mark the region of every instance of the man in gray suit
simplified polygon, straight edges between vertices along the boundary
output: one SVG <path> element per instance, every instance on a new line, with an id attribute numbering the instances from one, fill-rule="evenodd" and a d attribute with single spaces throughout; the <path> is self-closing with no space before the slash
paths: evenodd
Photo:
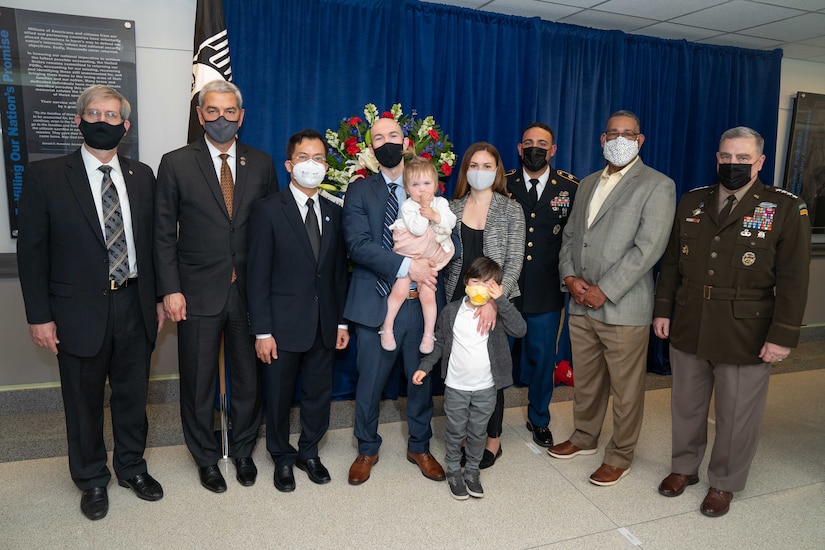
<path id="1" fill-rule="evenodd" d="M 566 291 L 571 292 L 570 315 L 570 334 L 576 374 L 574 397 L 574 432 L 567 441 L 548 449 L 549 455 L 560 459 L 595 454 L 609 398 L 613 394 L 613 435 L 607 445 L 602 465 L 590 477 L 591 483 L 602 486 L 614 485 L 629 472 L 642 422 L 647 351 L 653 306 L 653 267 L 666 248 L 675 209 L 675 184 L 670 178 L 644 164 L 638 154 L 644 140 L 638 117 L 631 112 L 622 110 L 612 114 L 600 139 L 608 166 L 581 181 L 569 221 L 564 230 L 559 272 Z"/>

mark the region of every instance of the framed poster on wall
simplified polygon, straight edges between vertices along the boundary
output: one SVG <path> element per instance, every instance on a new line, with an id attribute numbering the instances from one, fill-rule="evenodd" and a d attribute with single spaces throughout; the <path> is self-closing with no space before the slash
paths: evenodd
<path id="1" fill-rule="evenodd" d="M 783 182 L 783 187 L 806 201 L 811 219 L 812 231 L 816 233 L 825 233 L 825 95 L 799 91 L 795 99 Z"/>

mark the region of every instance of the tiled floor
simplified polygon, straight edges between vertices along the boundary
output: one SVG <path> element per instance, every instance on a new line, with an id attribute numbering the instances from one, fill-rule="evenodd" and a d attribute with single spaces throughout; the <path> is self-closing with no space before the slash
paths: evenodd
<path id="1" fill-rule="evenodd" d="M 380 425 L 384 442 L 379 460 L 368 483 L 354 488 L 346 483 L 347 470 L 356 452 L 351 428 L 331 430 L 322 444 L 321 455 L 334 480 L 328 485 L 315 486 L 297 469 L 297 490 L 289 495 L 277 492 L 272 484 L 272 465 L 261 439 L 254 455 L 261 471 L 256 485 L 247 489 L 234 482 L 234 467 L 226 464 L 229 491 L 217 496 L 200 487 L 194 466 L 184 446 L 153 447 L 146 451 L 151 473 L 163 484 L 166 495 L 159 503 L 141 502 L 127 490 L 110 483 L 110 514 L 98 523 L 85 520 L 79 510 L 80 493 L 70 481 L 65 457 L 0 463 L 0 548 L 377 548 L 524 549 L 551 548 L 614 549 L 731 548 L 825 548 L 825 369 L 773 375 L 763 436 L 746 490 L 735 495 L 729 515 L 711 520 L 697 511 L 707 489 L 704 465 L 700 472 L 701 481 L 677 498 L 661 498 L 655 488 L 670 468 L 670 389 L 647 391 L 644 424 L 632 472 L 614 488 L 592 486 L 586 478 L 601 463 L 601 454 L 560 461 L 551 458 L 533 444 L 524 426 L 525 408 L 506 409 L 502 456 L 494 467 L 481 473 L 486 497 L 459 502 L 450 498 L 446 484 L 425 479 L 404 457 L 406 424 L 400 421 Z M 552 429 L 559 442 L 572 430 L 572 402 L 551 403 Z M 442 460 L 444 419 L 436 417 L 431 451 Z M 610 437 L 610 420 L 608 416 L 601 444 Z"/>

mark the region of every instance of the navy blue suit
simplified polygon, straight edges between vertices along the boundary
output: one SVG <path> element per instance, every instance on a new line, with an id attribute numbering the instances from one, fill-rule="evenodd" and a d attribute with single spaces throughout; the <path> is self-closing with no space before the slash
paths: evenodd
<path id="1" fill-rule="evenodd" d="M 355 182 L 349 186 L 343 210 L 344 234 L 348 251 L 354 266 L 344 313 L 345 318 L 354 323 L 357 337 L 357 364 L 359 376 L 356 391 L 355 435 L 358 440 L 358 452 L 369 457 L 377 454 L 382 441 L 377 431 L 381 394 L 398 356 L 401 355 L 408 390 L 407 417 L 409 431 L 408 450 L 415 454 L 429 452 L 429 441 L 432 435 L 430 424 L 433 409 L 429 376 L 420 387 L 411 383 L 412 374 L 418 367 L 420 355 L 418 349 L 423 331 L 423 317 L 418 299 L 407 300 L 397 315 L 394 327 L 397 350 L 389 352 L 382 349 L 378 332 L 387 312 L 387 298 L 380 295 L 376 288 L 379 275 L 392 284 L 404 257 L 383 248 L 381 244 L 384 219 L 389 190 L 381 173 Z"/>
<path id="2" fill-rule="evenodd" d="M 342 209 L 317 195 L 313 198 L 320 206 L 321 239 L 319 261 L 315 259 L 302 215 L 291 189 L 287 189 L 256 202 L 253 208 L 249 228 L 248 278 L 249 313 L 252 334 L 272 334 L 276 342 L 278 357 L 265 367 L 267 404 L 267 448 L 277 466 L 292 465 L 297 459 L 303 461 L 318 457 L 318 444 L 328 429 L 338 324 L 344 324 L 343 312 L 347 286 L 347 260 L 341 225 Z M 302 430 L 297 451 L 289 444 L 289 417 L 298 371 L 302 376 L 301 413 Z"/>

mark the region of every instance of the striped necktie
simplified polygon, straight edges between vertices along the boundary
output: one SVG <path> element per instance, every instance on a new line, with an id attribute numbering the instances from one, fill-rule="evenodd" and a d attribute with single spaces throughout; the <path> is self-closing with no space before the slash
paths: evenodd
<path id="1" fill-rule="evenodd" d="M 105 243 L 108 251 L 109 267 L 109 278 L 119 285 L 128 278 L 129 270 L 128 252 L 123 219 L 118 192 L 110 175 L 112 167 L 108 165 L 102 165 L 97 169 L 104 173 L 101 186 L 102 194 L 102 205 L 105 234 Z"/>
<path id="2" fill-rule="evenodd" d="M 398 184 L 392 182 L 388 184 L 389 188 L 389 195 L 386 208 L 382 236 L 382 247 L 387 250 L 393 250 L 393 242 L 392 231 L 390 227 L 396 220 L 398 216 L 399 204 L 396 192 Z M 381 296 L 387 296 L 391 289 L 391 284 L 380 276 L 377 282 L 376 289 Z"/>

